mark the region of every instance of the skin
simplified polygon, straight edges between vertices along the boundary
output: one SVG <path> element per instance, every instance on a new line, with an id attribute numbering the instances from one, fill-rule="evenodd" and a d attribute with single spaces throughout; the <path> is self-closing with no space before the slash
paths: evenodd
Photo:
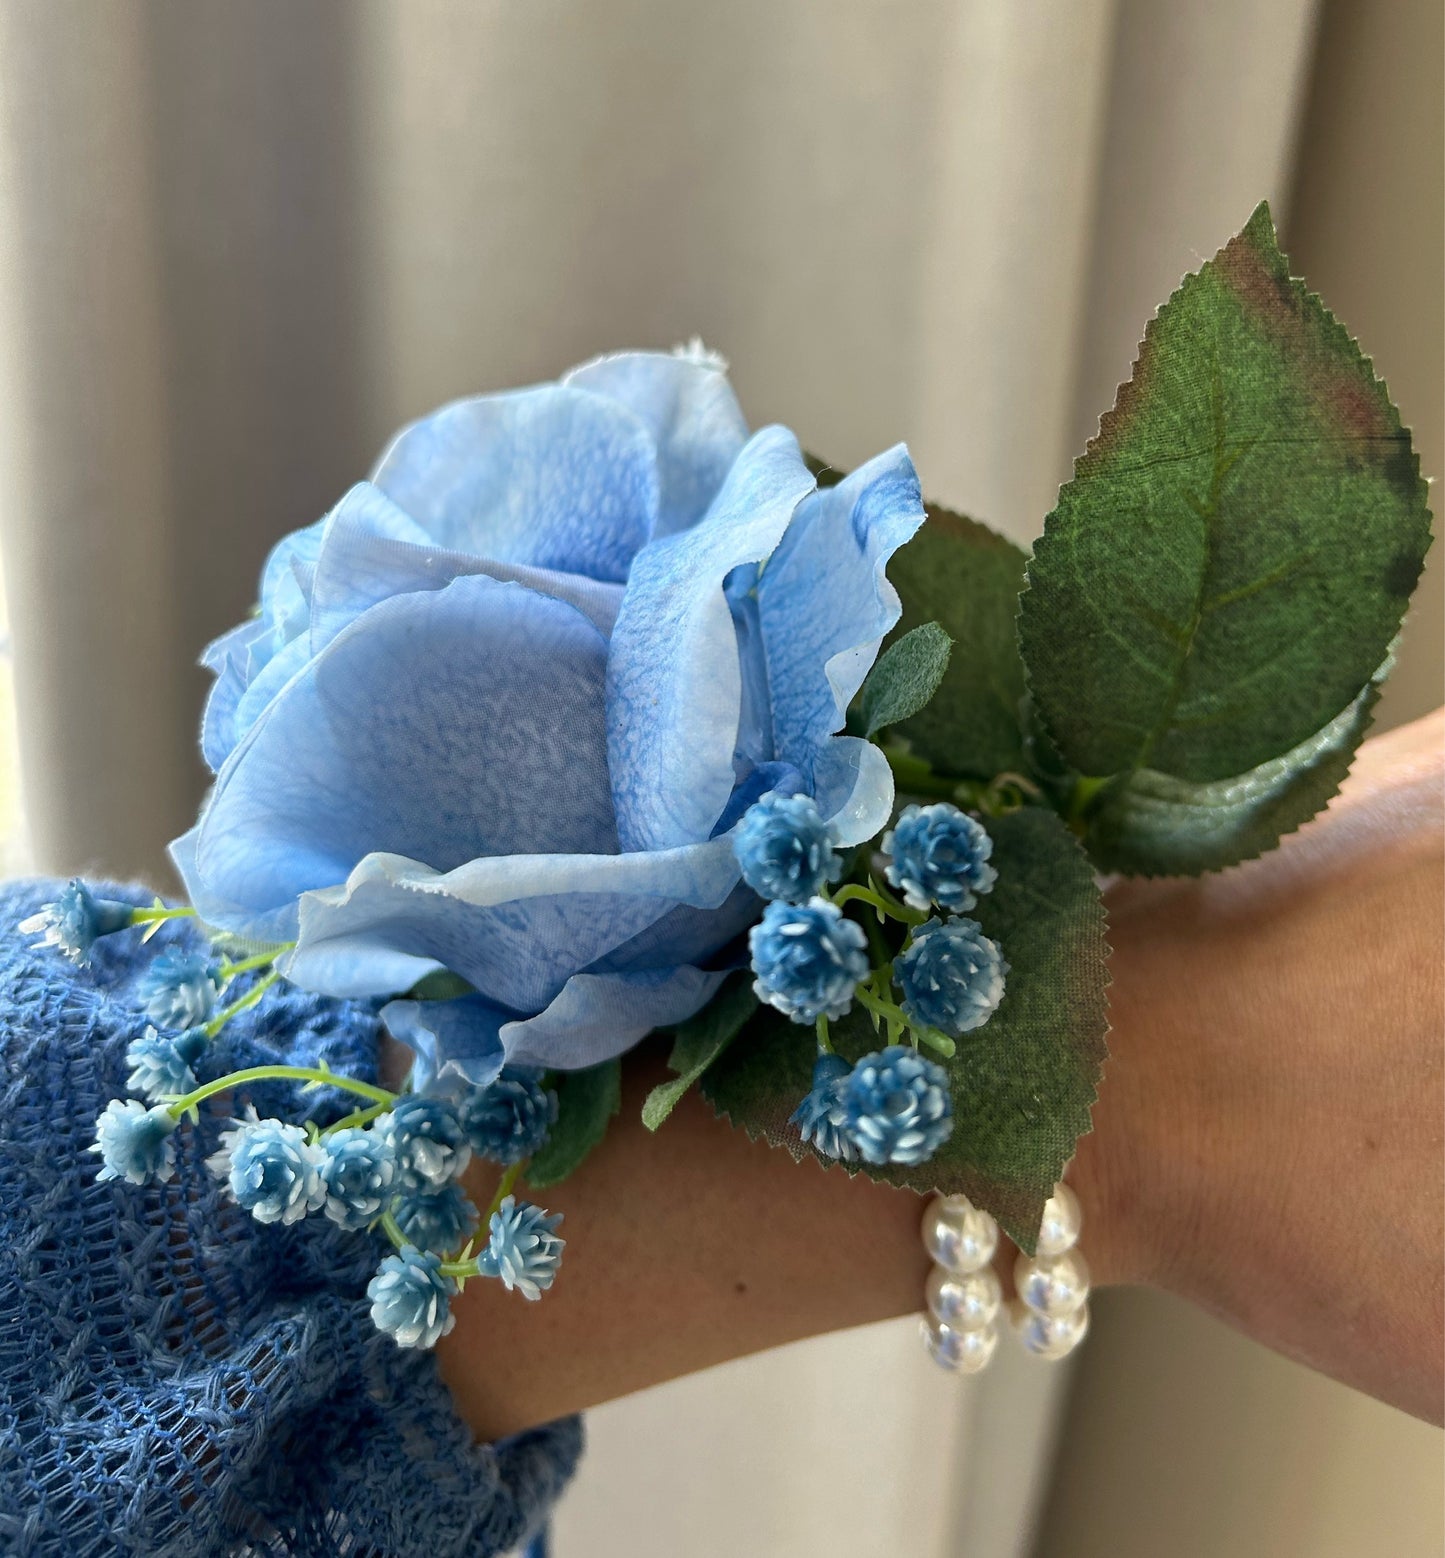
<path id="1" fill-rule="evenodd" d="M 1123 883 L 1110 892 L 1112 1056 L 1093 1124 L 1068 1175 L 1084 1208 L 1084 1247 L 1097 1285 L 1145 1282 L 1194 1301 L 1263 1343 L 1427 1420 L 1442 1421 L 1442 960 L 1445 710 L 1366 744 L 1342 793 L 1327 812 L 1264 859 L 1202 880 Z M 566 1261 L 554 1289 L 533 1305 L 491 1281 L 473 1281 L 455 1303 L 457 1323 L 436 1354 L 459 1410 L 480 1438 L 490 1439 L 734 1357 L 823 1332 L 920 1310 L 928 1264 L 918 1239 L 921 1198 L 748 1141 L 691 1094 L 655 1136 L 639 1124 L 643 1096 L 665 1073 L 660 1052 L 644 1048 L 627 1068 L 622 1115 L 576 1176 L 537 1198 L 565 1215 Z M 485 1206 L 496 1171 L 475 1165 L 467 1188 Z"/>

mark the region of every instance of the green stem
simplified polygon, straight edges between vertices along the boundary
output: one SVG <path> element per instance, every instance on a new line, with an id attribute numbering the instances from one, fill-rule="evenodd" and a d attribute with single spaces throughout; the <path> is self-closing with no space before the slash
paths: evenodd
<path id="1" fill-rule="evenodd" d="M 286 952 L 292 950 L 297 943 L 290 942 L 235 963 L 227 962 L 222 964 L 220 975 L 223 988 L 242 973 L 267 967 Z"/>
<path id="2" fill-rule="evenodd" d="M 1076 831 L 1080 831 L 1084 819 L 1096 796 L 1110 781 L 1108 776 L 1100 778 L 1085 776 L 1080 776 L 1075 782 L 1070 795 L 1065 820 Z"/>
<path id="3" fill-rule="evenodd" d="M 953 800 L 959 786 L 958 781 L 936 774 L 928 763 L 893 746 L 885 745 L 882 749 L 893 773 L 900 791 L 932 798 Z"/>
<path id="4" fill-rule="evenodd" d="M 1016 790 L 1020 796 L 1036 802 L 1041 801 L 1043 797 L 1043 792 L 1040 786 L 1024 775 L 1013 771 L 1005 771 L 995 776 L 989 787 L 991 792 L 1002 792 L 1010 788 Z"/>
<path id="5" fill-rule="evenodd" d="M 893 954 L 882 934 L 881 926 L 876 916 L 867 914 L 864 918 L 864 927 L 875 962 L 875 967 L 891 965 Z"/>
<path id="6" fill-rule="evenodd" d="M 886 746 L 883 750 L 893 772 L 900 791 L 926 798 L 948 800 L 966 809 L 980 811 L 992 817 L 1003 815 L 1029 802 L 1037 803 L 1043 799 L 1043 792 L 1038 784 L 1025 775 L 1012 771 L 1001 772 L 988 781 L 960 778 L 936 773 L 928 763 L 907 752 Z M 1103 780 L 1082 780 L 1082 784 L 1089 787 L 1080 798 L 1080 805 L 1087 803 Z M 1072 823 L 1079 819 L 1071 815 L 1066 819 Z"/>
<path id="7" fill-rule="evenodd" d="M 167 921 L 185 917 L 195 917 L 195 910 L 187 906 L 168 908 L 158 900 L 151 908 L 132 908 L 129 924 L 133 926 L 144 926 L 141 938 L 142 943 L 148 942 Z"/>
<path id="8" fill-rule="evenodd" d="M 825 1015 L 819 1015 L 815 1024 L 815 1028 L 818 1046 L 821 1052 L 832 1055 L 833 1049 L 829 1035 L 829 1018 Z"/>
<path id="9" fill-rule="evenodd" d="M 160 904 L 149 908 L 132 908 L 130 921 L 131 925 L 151 925 L 178 918 L 195 916 L 196 912 L 194 908 L 187 906 L 171 908 Z"/>
<path id="10" fill-rule="evenodd" d="M 391 1102 L 379 1102 L 355 1111 L 330 1124 L 320 1132 L 322 1139 L 344 1129 L 348 1128 L 363 1127 L 392 1107 Z"/>
<path id="11" fill-rule="evenodd" d="M 906 1017 L 894 1003 L 878 996 L 865 985 L 860 984 L 855 991 L 855 996 L 865 1008 L 892 1024 L 906 1022 Z"/>
<path id="12" fill-rule="evenodd" d="M 911 926 L 921 924 L 929 917 L 926 913 L 910 909 L 879 886 L 874 880 L 869 886 L 853 883 L 846 884 L 836 892 L 832 901 L 841 908 L 849 902 L 860 901 L 868 903 L 881 914 Z"/>
<path id="13" fill-rule="evenodd" d="M 266 992 L 281 976 L 274 969 L 261 979 L 245 994 L 213 1016 L 204 1026 L 204 1031 L 208 1039 L 214 1039 L 229 1020 L 260 1001 Z"/>
<path id="14" fill-rule="evenodd" d="M 271 1080 L 296 1080 L 332 1086 L 360 1095 L 388 1107 L 395 1102 L 397 1096 L 380 1087 L 318 1068 L 280 1065 L 262 1065 L 231 1073 L 207 1083 L 172 1102 L 168 1107 L 173 1118 L 179 1120 L 186 1112 L 212 1096 L 249 1082 Z"/>
<path id="15" fill-rule="evenodd" d="M 409 1243 L 396 1221 L 392 1212 L 387 1209 L 382 1215 L 379 1221 L 382 1228 L 396 1248 L 400 1250 Z"/>
<path id="16" fill-rule="evenodd" d="M 956 1052 L 956 1045 L 953 1039 L 935 1029 L 910 1022 L 906 1014 L 894 1003 L 881 997 L 865 983 L 856 988 L 855 995 L 859 1002 L 888 1023 L 890 1042 L 896 1043 L 905 1029 L 910 1033 L 915 1047 L 924 1044 L 946 1058 L 952 1058 Z"/>
<path id="17" fill-rule="evenodd" d="M 462 1282 L 480 1275 L 480 1269 L 477 1261 L 475 1257 L 466 1261 L 444 1262 L 437 1268 L 440 1275 Z"/>
<path id="18" fill-rule="evenodd" d="M 504 1173 L 488 1208 L 481 1220 L 481 1227 L 485 1228 L 522 1175 L 528 1160 L 523 1160 L 510 1166 Z M 438 1267 L 439 1274 L 457 1281 L 460 1288 L 467 1280 L 481 1275 L 478 1259 L 474 1256 L 466 1260 L 444 1262 Z"/>
<path id="19" fill-rule="evenodd" d="M 915 1027 L 912 1031 L 916 1040 L 932 1049 L 944 1058 L 953 1058 L 958 1050 L 953 1039 L 935 1029 L 924 1027 Z"/>
<path id="20" fill-rule="evenodd" d="M 512 1165 L 504 1172 L 482 1220 L 484 1226 L 499 1209 L 502 1202 L 512 1190 L 527 1165 L 528 1160 L 524 1159 Z"/>

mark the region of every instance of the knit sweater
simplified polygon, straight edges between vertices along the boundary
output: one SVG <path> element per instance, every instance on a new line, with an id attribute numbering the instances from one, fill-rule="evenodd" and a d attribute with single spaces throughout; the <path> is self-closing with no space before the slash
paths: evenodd
<path id="1" fill-rule="evenodd" d="M 0 888 L 0 1552 L 19 1558 L 414 1558 L 492 1558 L 532 1538 L 570 1475 L 582 1447 L 575 1418 L 480 1447 L 457 1417 L 430 1353 L 404 1349 L 373 1327 L 364 1290 L 384 1251 L 374 1235 L 345 1233 L 320 1216 L 286 1226 L 260 1224 L 230 1201 L 204 1163 L 228 1117 L 248 1098 L 261 1113 L 326 1123 L 355 1105 L 333 1089 L 301 1095 L 291 1083 L 265 1083 L 176 1131 L 176 1176 L 161 1185 L 97 1182 L 95 1119 L 110 1099 L 125 1095 L 126 1045 L 148 1026 L 135 987 L 158 947 L 201 945 L 185 921 L 168 925 L 145 947 L 134 930 L 100 940 L 83 969 L 16 932 L 16 924 L 58 894 L 62 883 L 25 881 Z M 263 1063 L 318 1064 L 374 1081 L 379 1027 L 369 1006 L 315 997 L 282 985 L 228 1024 L 196 1069 L 200 1079 Z M 104 886 L 104 896 L 149 902 L 138 890 Z"/>

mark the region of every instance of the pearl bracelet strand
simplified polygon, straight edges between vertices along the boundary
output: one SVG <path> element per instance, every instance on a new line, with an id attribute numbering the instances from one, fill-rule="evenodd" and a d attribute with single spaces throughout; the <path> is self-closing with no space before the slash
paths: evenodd
<path id="1" fill-rule="evenodd" d="M 936 1196 L 925 1212 L 921 1231 L 924 1245 L 934 1263 L 925 1287 L 928 1312 L 920 1322 L 924 1349 L 942 1367 L 961 1374 L 977 1374 L 989 1365 L 998 1347 L 998 1319 L 1002 1305 L 1001 1285 L 991 1265 L 1000 1238 L 997 1222 L 962 1195 Z M 1025 1352 L 1054 1362 L 1069 1355 L 1088 1333 L 1089 1268 L 1077 1248 L 1082 1216 L 1075 1195 L 1060 1182 L 1045 1206 L 1035 1256 L 1020 1254 L 1014 1268 L 1015 1299 L 1009 1305 L 1010 1326 Z"/>

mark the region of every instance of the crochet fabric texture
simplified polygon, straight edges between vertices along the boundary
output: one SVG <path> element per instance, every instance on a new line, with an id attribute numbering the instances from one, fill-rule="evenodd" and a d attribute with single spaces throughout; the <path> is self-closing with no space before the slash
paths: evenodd
<path id="1" fill-rule="evenodd" d="M 111 1098 L 125 1095 L 125 1046 L 147 1026 L 134 986 L 160 947 L 201 945 L 185 923 L 169 925 L 145 947 L 134 930 L 97 943 L 89 968 L 76 969 L 54 950 L 33 948 L 13 927 L 59 893 L 61 882 L 21 882 L 0 888 L 0 1551 L 12 1558 L 413 1558 L 492 1558 L 535 1535 L 581 1454 L 581 1424 L 574 1418 L 485 1447 L 472 1444 L 428 1353 L 404 1350 L 373 1327 L 364 1291 L 383 1251 L 372 1235 L 344 1233 L 320 1216 L 286 1227 L 261 1225 L 228 1200 L 204 1164 L 226 1119 L 245 1099 L 176 1131 L 177 1175 L 158 1187 L 96 1181 L 100 1159 L 90 1151 L 96 1117 Z M 228 1025 L 196 1068 L 201 1080 L 258 1063 L 318 1064 L 374 1081 L 379 1027 L 371 1009 L 280 987 Z M 261 1112 L 326 1123 L 354 1106 L 332 1089 L 303 1095 L 291 1084 L 268 1083 L 245 1093 Z M 103 887 L 104 896 L 150 902 L 138 889 Z"/>

